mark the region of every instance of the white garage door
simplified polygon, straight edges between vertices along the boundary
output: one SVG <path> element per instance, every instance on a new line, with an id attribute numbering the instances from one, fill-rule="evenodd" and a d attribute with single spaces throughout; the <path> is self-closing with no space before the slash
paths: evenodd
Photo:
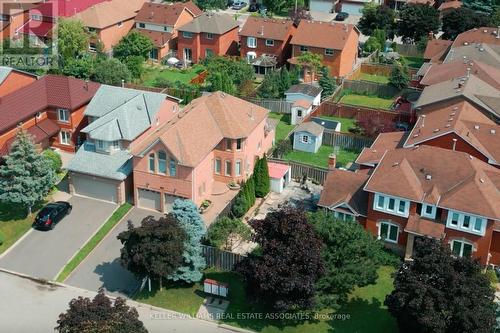
<path id="1" fill-rule="evenodd" d="M 80 174 L 73 173 L 71 176 L 73 187 L 74 185 L 74 194 L 89 197 L 101 200 L 113 202 L 117 203 L 117 189 L 118 183 L 107 179 Z"/>
<path id="2" fill-rule="evenodd" d="M 331 0 L 310 0 L 310 6 L 309 4 L 310 11 L 323 12 L 327 12 L 327 13 L 331 12 L 331 11 L 333 7 L 333 1 Z"/>
<path id="3" fill-rule="evenodd" d="M 138 195 L 139 207 L 154 210 L 158 210 L 158 212 L 161 208 L 161 193 L 154 191 L 143 189 L 139 189 L 138 191 Z"/>
<path id="4" fill-rule="evenodd" d="M 346 12 L 350 14 L 351 15 L 361 16 L 362 14 L 361 10 L 364 8 L 363 4 L 355 4 L 343 3 L 342 6 L 342 12 Z"/>

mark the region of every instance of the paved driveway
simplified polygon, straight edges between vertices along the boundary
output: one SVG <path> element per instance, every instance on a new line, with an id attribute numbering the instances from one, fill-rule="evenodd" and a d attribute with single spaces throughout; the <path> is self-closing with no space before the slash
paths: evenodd
<path id="1" fill-rule="evenodd" d="M 65 282 L 70 285 L 90 290 L 97 290 L 103 286 L 109 294 L 120 296 L 129 296 L 139 287 L 139 282 L 134 275 L 121 266 L 119 260 L 120 256 L 121 242 L 117 239 L 117 235 L 121 232 L 127 230 L 128 220 L 132 221 L 134 225 L 139 225 L 143 218 L 149 215 L 157 217 L 161 216 L 161 213 L 152 211 L 144 210 L 134 207 L 127 215 L 102 241 L 94 250 L 77 268 L 69 277 Z"/>
<path id="2" fill-rule="evenodd" d="M 111 215 L 117 206 L 114 204 L 96 200 L 74 196 L 69 201 L 73 207 L 71 214 L 58 223 L 53 230 L 44 232 L 44 231 L 33 230 L 18 244 L 0 259 L 0 267 L 32 276 L 47 279 L 54 279 L 56 275 L 73 255 L 74 255 Z"/>

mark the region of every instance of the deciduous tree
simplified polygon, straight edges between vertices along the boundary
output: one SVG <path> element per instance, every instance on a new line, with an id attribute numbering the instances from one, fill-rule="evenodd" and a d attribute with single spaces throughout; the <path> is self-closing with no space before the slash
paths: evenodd
<path id="1" fill-rule="evenodd" d="M 289 18 L 293 21 L 295 25 L 299 24 L 301 20 L 312 20 L 312 17 L 310 13 L 306 7 L 301 6 L 297 8 L 297 10 L 294 8 L 289 9 L 288 14 Z"/>
<path id="2" fill-rule="evenodd" d="M 58 52 L 62 57 L 64 62 L 74 58 L 88 49 L 89 34 L 84 25 L 81 21 L 72 19 L 63 19 L 58 22 L 57 31 Z"/>
<path id="3" fill-rule="evenodd" d="M 297 61 L 300 66 L 308 68 L 311 72 L 312 79 L 314 80 L 314 77 L 317 72 L 322 66 L 322 62 L 323 58 L 321 55 L 307 51 L 305 52 L 304 52 L 296 58 Z"/>
<path id="4" fill-rule="evenodd" d="M 422 38 L 427 36 L 430 32 L 437 33 L 440 25 L 439 14 L 438 10 L 427 4 L 407 4 L 400 10 L 400 18 L 397 24 L 397 35 L 401 37 L 409 39 L 414 42 L 419 40 Z"/>
<path id="5" fill-rule="evenodd" d="M 494 0 L 463 0 L 462 2 L 464 7 L 468 8 L 477 12 L 480 12 L 488 15 L 492 14 L 499 5 L 498 1 Z"/>
<path id="6" fill-rule="evenodd" d="M 443 15 L 442 22 L 443 38 L 453 40 L 457 37 L 457 35 L 465 31 L 475 28 L 484 26 L 488 26 L 490 22 L 490 18 L 486 14 L 475 11 L 464 7 L 459 8 L 448 11 Z"/>
<path id="7" fill-rule="evenodd" d="M 146 60 L 147 60 L 151 51 L 153 47 L 153 42 L 147 37 L 136 30 L 132 30 L 132 31 L 122 38 L 119 42 L 113 49 L 113 56 L 117 58 L 122 61 L 129 57 L 134 56 L 139 56 Z"/>
<path id="8" fill-rule="evenodd" d="M 394 32 L 396 24 L 395 15 L 394 10 L 384 5 L 377 5 L 368 3 L 364 7 L 362 11 L 362 16 L 357 26 L 364 35 L 370 36 L 373 34 L 374 30 L 378 29 L 386 31 L 389 37 L 392 38 L 394 37 Z"/>
<path id="9" fill-rule="evenodd" d="M 131 74 L 127 66 L 114 57 L 109 59 L 103 60 L 97 63 L 95 67 L 95 73 L 93 77 L 94 81 L 110 85 L 118 86 L 122 84 L 122 80 L 125 82 L 130 82 L 131 78 Z"/>
<path id="10" fill-rule="evenodd" d="M 206 240 L 212 245 L 222 250 L 232 251 L 235 245 L 242 241 L 247 241 L 251 239 L 251 230 L 241 219 L 224 216 L 219 218 L 213 223 L 212 223 L 208 229 L 206 236 Z"/>

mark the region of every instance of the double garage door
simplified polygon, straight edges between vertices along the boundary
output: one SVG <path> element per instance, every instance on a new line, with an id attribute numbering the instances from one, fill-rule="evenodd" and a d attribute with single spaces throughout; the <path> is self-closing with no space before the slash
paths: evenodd
<path id="1" fill-rule="evenodd" d="M 74 194 L 89 197 L 97 199 L 117 203 L 117 194 L 118 182 L 105 179 L 97 177 L 90 176 L 82 174 L 73 173 L 71 176 L 72 182 L 74 189 Z"/>
<path id="2" fill-rule="evenodd" d="M 161 205 L 162 195 L 160 192 L 144 189 L 138 189 L 138 207 L 142 208 L 159 211 L 161 211 Z M 172 209 L 173 203 L 178 197 L 167 195 L 165 195 L 163 199 L 164 201 L 164 206 L 165 212 L 170 212 Z"/>

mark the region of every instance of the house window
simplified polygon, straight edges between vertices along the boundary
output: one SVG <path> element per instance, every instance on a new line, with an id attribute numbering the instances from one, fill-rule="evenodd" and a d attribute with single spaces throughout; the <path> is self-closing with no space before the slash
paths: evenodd
<path id="1" fill-rule="evenodd" d="M 237 150 L 241 150 L 242 148 L 242 140 L 243 139 L 240 138 L 236 139 L 236 148 Z"/>
<path id="2" fill-rule="evenodd" d="M 62 122 L 69 122 L 69 110 L 65 109 L 57 109 L 58 116 L 58 120 Z"/>
<path id="3" fill-rule="evenodd" d="M 227 176 L 231 176 L 231 161 L 227 160 L 225 162 L 225 175 Z"/>
<path id="4" fill-rule="evenodd" d="M 174 160 L 170 160 L 169 163 L 169 175 L 172 177 L 176 177 L 176 162 Z"/>
<path id="5" fill-rule="evenodd" d="M 221 160 L 219 159 L 215 159 L 215 167 L 214 165 L 215 172 L 216 174 L 220 174 L 221 172 Z"/>
<path id="6" fill-rule="evenodd" d="M 213 34 L 211 33 L 206 33 L 206 39 L 211 39 L 209 40 L 213 39 Z"/>
<path id="7" fill-rule="evenodd" d="M 473 245 L 467 242 L 455 240 L 454 239 L 451 243 L 451 250 L 453 255 L 460 257 L 469 257 L 472 253 L 473 249 Z"/>
<path id="8" fill-rule="evenodd" d="M 213 57 L 214 55 L 214 51 L 212 49 L 208 49 L 208 48 L 205 50 L 205 54 L 206 58 Z"/>
<path id="9" fill-rule="evenodd" d="M 308 47 L 306 46 L 301 45 L 300 47 L 300 51 L 303 52 L 307 52 L 308 51 Z"/>
<path id="10" fill-rule="evenodd" d="M 346 213 L 334 211 L 333 214 L 335 218 L 339 220 L 351 222 L 355 221 L 355 216 Z"/>
<path id="11" fill-rule="evenodd" d="M 332 49 L 326 48 L 325 51 L 325 55 L 329 56 L 333 56 L 334 52 L 334 50 Z"/>
<path id="12" fill-rule="evenodd" d="M 141 28 L 145 28 L 145 23 L 138 23 L 138 27 Z"/>
<path id="13" fill-rule="evenodd" d="M 149 171 L 154 173 L 155 171 L 156 173 L 155 162 L 155 155 L 156 154 L 152 153 L 150 154 L 149 155 Z"/>
<path id="14" fill-rule="evenodd" d="M 61 131 L 60 134 L 60 143 L 65 145 L 69 145 L 70 143 L 71 138 L 71 134 L 70 133 L 65 131 Z"/>
<path id="15" fill-rule="evenodd" d="M 118 141 L 113 141 L 112 143 L 112 147 L 115 151 L 116 150 L 120 149 L 120 142 Z"/>
<path id="16" fill-rule="evenodd" d="M 235 164 L 235 175 L 237 176 L 241 176 L 241 160 L 237 160 Z"/>
<path id="17" fill-rule="evenodd" d="M 38 15 L 35 14 L 31 15 L 31 19 L 35 21 L 42 21 L 43 19 L 42 15 Z"/>
<path id="18" fill-rule="evenodd" d="M 250 48 L 256 48 L 257 46 L 257 39 L 254 37 L 247 37 L 247 46 Z"/>
<path id="19" fill-rule="evenodd" d="M 97 52 L 97 45 L 94 43 L 89 43 L 89 51 L 92 52 Z"/>
<path id="20" fill-rule="evenodd" d="M 182 33 L 184 38 L 192 38 L 193 35 L 192 32 L 183 31 L 185 32 Z"/>
<path id="21" fill-rule="evenodd" d="M 302 110 L 297 110 L 297 117 L 302 117 Z"/>
<path id="22" fill-rule="evenodd" d="M 99 151 L 100 150 L 105 150 L 105 145 L 104 141 L 100 140 L 96 140 L 95 143 Z"/>
<path id="23" fill-rule="evenodd" d="M 9 15 L 1 14 L 0 15 L 0 21 L 9 21 Z"/>
<path id="24" fill-rule="evenodd" d="M 226 139 L 226 149 L 227 151 L 231 151 L 232 149 L 232 140 L 230 139 Z"/>
<path id="25" fill-rule="evenodd" d="M 262 142 L 260 140 L 257 147 L 258 151 L 260 151 L 262 146 Z"/>
<path id="26" fill-rule="evenodd" d="M 390 213 L 390 214 L 408 217 L 409 211 L 410 202 L 406 200 L 387 196 L 376 193 L 374 200 L 373 209 L 379 211 Z"/>
<path id="27" fill-rule="evenodd" d="M 387 242 L 396 243 L 397 243 L 398 239 L 399 232 L 399 228 L 397 225 L 387 222 L 381 222 L 379 225 L 379 229 L 378 238 L 383 240 Z"/>
<path id="28" fill-rule="evenodd" d="M 274 46 L 274 40 L 272 39 L 266 39 L 265 41 L 265 45 L 268 46 Z"/>
<path id="29" fill-rule="evenodd" d="M 309 143 L 309 136 L 307 135 L 302 135 L 301 140 L 303 143 Z"/>
<path id="30" fill-rule="evenodd" d="M 158 154 L 158 169 L 159 173 L 166 174 L 167 172 L 167 156 L 165 152 L 163 151 L 159 151 Z"/>
<path id="31" fill-rule="evenodd" d="M 436 215 L 436 206 L 431 205 L 427 204 L 423 204 L 422 207 L 421 212 L 421 216 L 433 219 L 435 219 Z"/>
<path id="32" fill-rule="evenodd" d="M 469 214 L 466 214 L 453 211 L 450 210 L 448 213 L 447 223 L 447 227 L 458 230 L 464 231 L 475 234 L 484 235 L 486 227 L 487 221 L 485 218 L 480 217 Z"/>
<path id="33" fill-rule="evenodd" d="M 387 208 L 390 211 L 394 211 L 396 200 L 393 198 L 389 198 L 389 200 Z"/>

